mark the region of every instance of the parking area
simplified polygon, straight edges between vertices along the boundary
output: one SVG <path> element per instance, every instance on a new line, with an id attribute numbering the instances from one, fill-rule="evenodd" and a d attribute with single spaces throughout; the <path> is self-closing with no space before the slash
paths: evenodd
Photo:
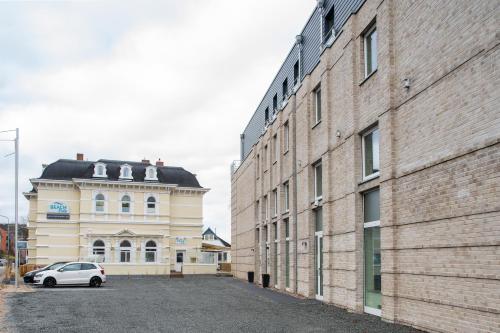
<path id="1" fill-rule="evenodd" d="M 110 277 L 108 282 L 102 288 L 74 287 L 60 287 L 52 289 L 37 288 L 35 292 L 6 295 L 7 314 L 5 323 L 9 332 L 343 332 L 420 332 L 411 328 L 382 322 L 379 318 L 373 316 L 349 313 L 344 310 L 312 300 L 299 299 L 226 277 L 200 277 L 171 278 L 162 277 L 146 277 L 140 278 Z"/>

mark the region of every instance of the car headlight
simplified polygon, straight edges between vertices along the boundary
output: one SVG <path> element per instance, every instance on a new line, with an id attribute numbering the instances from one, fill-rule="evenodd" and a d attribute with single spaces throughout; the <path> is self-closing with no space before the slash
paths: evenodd
<path id="1" fill-rule="evenodd" d="M 43 273 L 38 273 L 34 275 L 36 276 L 34 277 L 39 277 L 43 276 Z"/>

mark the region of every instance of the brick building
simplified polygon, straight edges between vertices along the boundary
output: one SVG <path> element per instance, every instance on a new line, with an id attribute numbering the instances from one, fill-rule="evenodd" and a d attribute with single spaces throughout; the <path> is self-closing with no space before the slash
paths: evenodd
<path id="1" fill-rule="evenodd" d="M 500 96 L 498 17 L 498 1 L 461 1 L 327 0 L 318 4 L 241 136 L 241 160 L 232 167 L 232 269 L 235 276 L 245 280 L 248 271 L 256 272 L 257 283 L 262 283 L 261 274 L 269 274 L 272 288 L 317 299 L 356 312 L 365 312 L 396 322 L 435 332 L 499 332 L 500 328 Z"/>

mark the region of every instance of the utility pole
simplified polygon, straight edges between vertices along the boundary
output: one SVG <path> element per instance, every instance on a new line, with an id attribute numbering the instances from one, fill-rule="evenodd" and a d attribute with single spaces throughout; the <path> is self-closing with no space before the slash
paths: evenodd
<path id="1" fill-rule="evenodd" d="M 19 164 L 19 128 L 16 128 L 15 149 L 15 288 L 18 289 L 18 271 L 19 257 L 18 250 L 19 252 L 18 245 L 18 188 Z"/>

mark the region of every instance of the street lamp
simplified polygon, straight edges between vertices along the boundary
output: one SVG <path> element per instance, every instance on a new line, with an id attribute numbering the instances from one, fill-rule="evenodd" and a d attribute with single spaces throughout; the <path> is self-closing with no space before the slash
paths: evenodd
<path id="1" fill-rule="evenodd" d="M 17 254 L 18 250 L 18 191 L 18 186 L 19 164 L 19 127 L 14 130 L 10 130 L 0 131 L 0 133 L 15 132 L 16 136 L 14 140 L 6 140 L 4 139 L 0 141 L 14 141 L 15 147 L 15 151 L 13 154 L 15 154 L 15 246 L 14 250 L 15 258 L 15 288 L 18 289 L 18 261 L 19 259 Z M 8 154 L 7 156 L 13 155 L 12 154 Z"/>

